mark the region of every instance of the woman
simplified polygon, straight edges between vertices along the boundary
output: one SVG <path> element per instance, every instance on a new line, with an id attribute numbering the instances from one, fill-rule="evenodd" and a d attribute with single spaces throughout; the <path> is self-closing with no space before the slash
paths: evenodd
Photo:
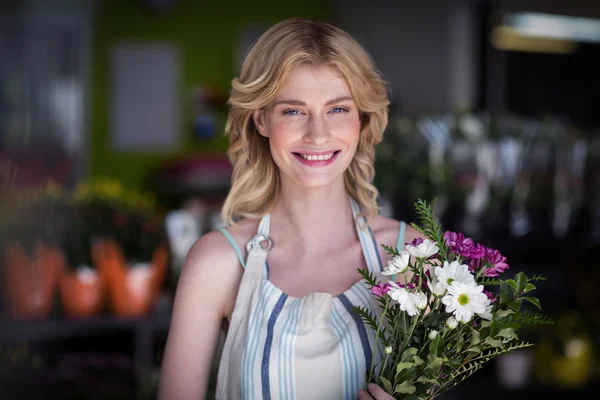
<path id="1" fill-rule="evenodd" d="M 347 33 L 328 23 L 307 19 L 292 19 L 278 23 L 259 38 L 245 59 L 240 77 L 233 81 L 226 130 L 230 137 L 229 155 L 234 167 L 232 186 L 222 211 L 228 228 L 204 235 L 190 250 L 179 282 L 163 364 L 160 399 L 197 399 L 205 397 L 213 354 L 223 322 L 229 327 L 219 367 L 216 398 L 221 399 L 259 398 L 298 399 L 392 399 L 380 387 L 369 387 L 370 394 L 362 390 L 373 350 L 374 334 L 351 310 L 353 306 L 376 308 L 357 270 L 364 267 L 378 274 L 389 259 L 379 244 L 398 245 L 413 240 L 418 234 L 406 224 L 377 215 L 377 189 L 372 185 L 374 146 L 380 141 L 387 122 L 387 99 L 385 85 L 368 54 Z"/>

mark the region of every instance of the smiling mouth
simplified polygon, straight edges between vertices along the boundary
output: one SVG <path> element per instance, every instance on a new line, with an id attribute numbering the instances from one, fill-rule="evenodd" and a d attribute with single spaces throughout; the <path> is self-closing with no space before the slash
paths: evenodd
<path id="1" fill-rule="evenodd" d="M 292 153 L 308 161 L 326 161 L 330 160 L 333 156 L 340 152 L 339 150 L 338 150 L 327 153 L 317 154 L 295 153 Z"/>

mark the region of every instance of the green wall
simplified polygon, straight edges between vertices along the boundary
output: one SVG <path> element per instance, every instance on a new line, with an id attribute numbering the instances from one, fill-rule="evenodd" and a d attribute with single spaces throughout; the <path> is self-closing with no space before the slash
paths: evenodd
<path id="1" fill-rule="evenodd" d="M 184 98 L 189 88 L 204 83 L 216 84 L 228 92 L 230 84 L 236 73 L 236 50 L 237 36 L 245 24 L 263 24 L 267 26 L 289 17 L 307 16 L 328 18 L 330 14 L 330 1 L 311 0 L 289 3 L 274 0 L 230 1 L 175 0 L 172 8 L 163 12 L 153 12 L 144 7 L 142 0 L 98 0 L 95 6 L 92 57 L 91 110 L 89 127 L 90 133 L 89 152 L 90 156 L 89 175 L 115 178 L 130 186 L 141 188 L 149 172 L 165 160 L 191 154 L 224 154 L 227 142 L 222 133 L 223 129 L 224 115 L 220 116 L 220 129 L 214 139 L 200 142 L 193 138 L 189 128 L 189 114 L 183 113 L 181 132 L 183 145 L 182 151 L 175 153 L 162 153 L 118 152 L 111 148 L 110 138 L 109 91 L 110 86 L 109 67 L 110 48 L 121 40 L 146 42 L 167 41 L 179 44 L 182 60 L 182 86 L 181 106 L 185 107 Z"/>

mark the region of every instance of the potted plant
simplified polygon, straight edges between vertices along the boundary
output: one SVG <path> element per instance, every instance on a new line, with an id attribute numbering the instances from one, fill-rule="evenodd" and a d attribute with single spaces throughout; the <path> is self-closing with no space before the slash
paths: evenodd
<path id="1" fill-rule="evenodd" d="M 1 225 L 0 240 L 1 261 L 3 265 L 3 288 L 6 310 L 10 316 L 15 318 L 36 319 L 48 317 L 52 312 L 59 279 L 65 265 L 65 260 L 59 246 L 63 230 L 62 209 L 60 199 L 55 193 L 51 184 L 46 187 L 37 187 L 15 189 L 7 183 L 0 194 Z"/>
<path id="2" fill-rule="evenodd" d="M 105 281 L 112 312 L 117 316 L 128 317 L 136 317 L 146 315 L 151 309 L 163 283 L 167 269 L 168 251 L 163 226 L 163 217 L 156 211 L 152 196 L 138 191 L 124 188 L 119 182 L 103 178 L 99 178 L 76 189 L 73 200 L 87 208 L 86 219 L 97 237 L 92 246 L 92 259 Z"/>
<path id="3" fill-rule="evenodd" d="M 97 236 L 86 218 L 86 211 L 83 207 L 72 205 L 69 211 L 69 229 L 65 233 L 62 248 L 65 255 L 67 268 L 60 281 L 60 290 L 63 314 L 71 318 L 82 318 L 95 316 L 101 311 L 105 293 L 105 280 L 103 275 L 99 273 L 92 259 L 92 248 L 93 242 Z"/>

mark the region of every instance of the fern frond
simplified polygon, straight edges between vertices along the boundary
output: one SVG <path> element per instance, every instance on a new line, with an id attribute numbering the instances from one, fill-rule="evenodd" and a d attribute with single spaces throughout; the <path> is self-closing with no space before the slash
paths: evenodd
<path id="1" fill-rule="evenodd" d="M 469 359 L 469 363 L 474 362 L 478 362 L 480 361 L 484 363 L 489 361 L 499 356 L 513 351 L 518 349 L 525 348 L 533 346 L 533 343 L 523 341 L 519 343 L 515 343 L 508 345 L 503 349 L 497 348 L 499 349 L 492 349 L 470 360 Z"/>
<path id="2" fill-rule="evenodd" d="M 378 324 L 378 322 L 376 316 L 366 308 L 358 306 L 354 306 L 356 307 L 353 307 L 353 311 L 363 319 L 367 325 L 368 325 L 375 330 L 377 330 Z"/>
<path id="3" fill-rule="evenodd" d="M 526 278 L 529 281 L 544 281 L 547 279 L 541 275 L 534 275 L 536 276 Z"/>
<path id="4" fill-rule="evenodd" d="M 360 316 L 365 323 L 367 325 L 375 331 L 377 331 L 378 327 L 378 321 L 376 317 L 372 312 L 365 308 L 358 306 L 353 307 L 353 312 Z M 387 339 L 386 328 L 382 325 L 379 332 L 380 339 L 384 346 L 388 346 L 388 341 Z"/>
<path id="5" fill-rule="evenodd" d="M 434 199 L 431 205 L 419 198 L 415 204 L 416 212 L 421 222 L 420 226 L 413 223 L 411 225 L 425 236 L 438 243 L 439 253 L 445 260 L 447 257 L 447 249 L 438 217 L 436 219 L 434 210 L 437 199 Z"/>
<path id="6" fill-rule="evenodd" d="M 543 315 L 539 313 L 527 311 L 528 312 L 517 313 L 513 317 L 521 323 L 535 324 L 540 325 L 549 325 L 555 323 L 550 318 Z"/>
<path id="7" fill-rule="evenodd" d="M 366 282 L 369 287 L 372 287 L 377 285 L 378 281 L 373 272 L 368 270 L 369 269 L 358 269 L 359 274 L 361 275 Z"/>
<path id="8" fill-rule="evenodd" d="M 399 253 L 397 249 L 393 247 L 383 244 L 381 244 L 382 247 L 388 254 L 396 256 L 397 255 L 399 255 Z"/>
<path id="9" fill-rule="evenodd" d="M 451 374 L 446 383 L 445 383 L 434 393 L 430 399 L 432 399 L 449 390 L 465 380 L 473 374 L 483 367 L 484 362 L 482 361 L 480 362 L 473 362 L 468 364 L 461 367 Z"/>
<path id="10" fill-rule="evenodd" d="M 483 277 L 478 279 L 477 282 L 479 285 L 490 286 L 500 286 L 502 283 L 502 281 L 498 279 L 495 279 L 487 277 Z"/>

